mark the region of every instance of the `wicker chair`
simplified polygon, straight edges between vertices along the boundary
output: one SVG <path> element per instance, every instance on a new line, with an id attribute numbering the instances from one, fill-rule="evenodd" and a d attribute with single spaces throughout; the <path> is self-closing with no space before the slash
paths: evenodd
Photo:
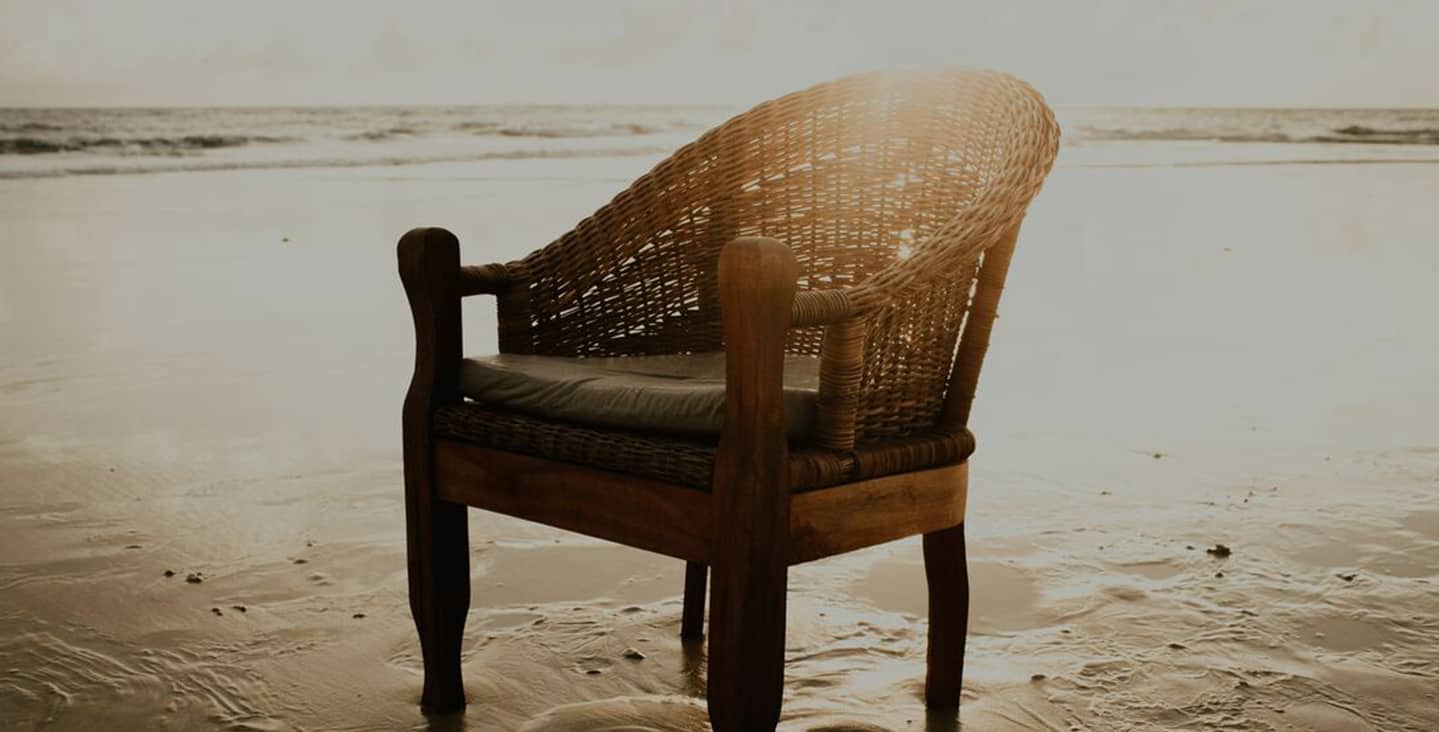
<path id="1" fill-rule="evenodd" d="M 424 661 L 423 707 L 440 712 L 464 706 L 460 644 L 470 597 L 466 506 L 500 512 L 687 560 L 681 635 L 692 640 L 703 633 L 706 581 L 711 580 L 707 694 L 714 730 L 773 730 L 781 714 L 787 566 L 922 533 L 930 612 L 926 703 L 933 708 L 958 707 L 968 612 L 964 527 L 967 462 L 975 444 L 966 422 L 1020 223 L 1056 156 L 1059 132 L 1050 109 L 1027 84 L 1001 73 L 949 70 L 858 75 L 762 103 L 687 144 L 566 235 L 517 262 L 461 267 L 456 237 L 441 228 L 414 229 L 398 242 L 399 269 L 415 319 L 416 367 L 404 405 L 403 428 L 410 594 Z M 500 352 L 576 364 L 667 355 L 722 352 L 721 427 L 684 433 L 547 416 L 464 394 L 460 298 L 479 294 L 497 296 Z M 804 433 L 786 432 L 786 363 L 797 358 L 816 362 L 817 385 L 797 389 L 813 416 Z"/>

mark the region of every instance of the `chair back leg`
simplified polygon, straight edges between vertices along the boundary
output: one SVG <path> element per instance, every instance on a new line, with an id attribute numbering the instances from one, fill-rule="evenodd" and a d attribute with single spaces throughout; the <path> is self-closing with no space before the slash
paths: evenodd
<path id="1" fill-rule="evenodd" d="M 704 634 L 705 608 L 708 577 L 708 566 L 698 562 L 686 562 L 681 639 L 685 641 L 701 640 Z"/>
<path id="2" fill-rule="evenodd" d="M 962 523 L 951 528 L 925 534 L 923 538 L 923 551 L 928 592 L 929 625 L 925 695 L 926 705 L 933 710 L 958 708 L 962 684 L 969 611 L 969 590 L 964 527 Z"/>

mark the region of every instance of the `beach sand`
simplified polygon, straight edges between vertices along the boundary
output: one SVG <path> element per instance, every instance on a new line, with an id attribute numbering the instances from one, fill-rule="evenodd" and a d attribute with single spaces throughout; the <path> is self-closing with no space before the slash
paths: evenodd
<path id="1" fill-rule="evenodd" d="M 395 271 L 394 242 L 408 227 L 437 224 L 456 231 L 469 264 L 515 258 L 564 232 L 652 163 L 649 159 L 520 160 L 386 168 L 219 172 L 0 181 L 0 727 L 28 729 L 703 730 L 703 651 L 678 643 L 683 563 L 474 510 L 473 591 L 464 662 L 470 706 L 463 717 L 421 716 L 418 648 L 406 601 L 399 414 L 413 355 L 411 323 Z M 1427 730 L 1439 728 L 1439 283 L 1439 165 L 1416 164 L 1086 168 L 1060 163 L 1026 223 L 977 400 L 968 528 L 974 600 L 962 716 L 926 715 L 922 702 L 925 598 L 919 544 L 907 540 L 792 570 L 784 730 L 1228 729 Z M 493 302 L 466 302 L 468 351 L 494 351 Z"/>

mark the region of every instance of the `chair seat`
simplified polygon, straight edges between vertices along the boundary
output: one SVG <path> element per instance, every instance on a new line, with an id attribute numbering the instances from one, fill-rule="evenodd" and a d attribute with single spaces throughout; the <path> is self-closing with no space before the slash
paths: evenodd
<path id="1" fill-rule="evenodd" d="M 718 437 L 659 434 L 573 424 L 496 408 L 474 401 L 466 400 L 437 407 L 432 424 L 436 437 L 519 454 L 665 482 L 702 491 L 710 491 Z M 796 493 L 861 480 L 964 462 L 976 448 L 973 435 L 966 429 L 943 433 L 918 433 L 902 438 L 877 442 L 842 451 L 811 447 L 793 448 L 789 455 L 790 485 Z"/>
<path id="2" fill-rule="evenodd" d="M 465 359 L 459 368 L 460 395 L 477 402 L 532 416 L 576 424 L 653 433 L 699 436 L 718 436 L 723 425 L 725 408 L 725 354 L 721 352 L 653 356 L 575 358 L 514 354 L 505 354 Z M 793 442 L 804 443 L 812 432 L 817 407 L 819 357 L 793 355 L 785 357 L 783 400 L 787 437 Z"/>

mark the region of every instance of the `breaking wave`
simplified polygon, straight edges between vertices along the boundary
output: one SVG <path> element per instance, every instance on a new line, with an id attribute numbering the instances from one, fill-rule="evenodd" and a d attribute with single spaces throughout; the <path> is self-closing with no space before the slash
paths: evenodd
<path id="1" fill-rule="evenodd" d="M 547 127 L 543 126 L 529 127 L 524 126 L 512 127 L 500 127 L 486 131 L 503 136 L 513 137 L 562 138 L 622 136 L 633 136 L 653 134 L 668 131 L 663 127 L 634 123 L 617 123 L 602 127 Z"/>
<path id="2" fill-rule="evenodd" d="M 1249 143 L 1368 144 L 1403 145 L 1439 145 L 1439 128 L 1379 128 L 1360 125 L 1349 125 L 1318 134 L 1298 134 L 1270 131 L 1219 130 L 1207 128 L 1173 128 L 1139 129 L 1082 127 L 1078 130 L 1085 139 L 1103 141 L 1151 141 Z"/>
<path id="3" fill-rule="evenodd" d="M 0 169 L 0 179 L 50 178 L 77 175 L 112 175 L 181 172 L 315 168 L 374 167 L 414 165 L 449 162 L 476 162 L 488 160 L 508 160 L 613 157 L 625 157 L 660 154 L 670 149 L 662 146 L 643 147 L 491 151 L 474 153 L 340 158 L 308 158 L 225 161 L 190 158 L 175 162 L 138 159 L 132 163 L 77 164 L 46 169 L 14 170 Z"/>
<path id="4" fill-rule="evenodd" d="M 0 179 L 180 171 L 422 164 L 431 162 L 640 155 L 673 150 L 740 109 L 713 106 L 613 105 L 441 105 L 412 107 L 273 107 L 106 109 L 0 109 Z M 1439 146 L 1439 109 L 1287 109 L 1071 108 L 1059 110 L 1071 164 L 1087 145 L 1102 164 L 1134 157 L 1144 163 L 1217 163 L 1263 155 L 1265 159 L 1348 160 L 1359 156 L 1375 160 L 1430 158 L 1429 147 Z"/>
<path id="5" fill-rule="evenodd" d="M 301 138 L 274 136 L 248 135 L 205 134 L 174 137 L 143 137 L 139 138 L 93 137 L 50 138 L 26 136 L 0 138 L 0 155 L 7 154 L 31 155 L 68 152 L 101 151 L 123 154 L 175 154 L 221 148 L 239 147 L 255 143 L 274 143 L 297 142 Z M 59 128 L 30 123 L 34 130 Z"/>

